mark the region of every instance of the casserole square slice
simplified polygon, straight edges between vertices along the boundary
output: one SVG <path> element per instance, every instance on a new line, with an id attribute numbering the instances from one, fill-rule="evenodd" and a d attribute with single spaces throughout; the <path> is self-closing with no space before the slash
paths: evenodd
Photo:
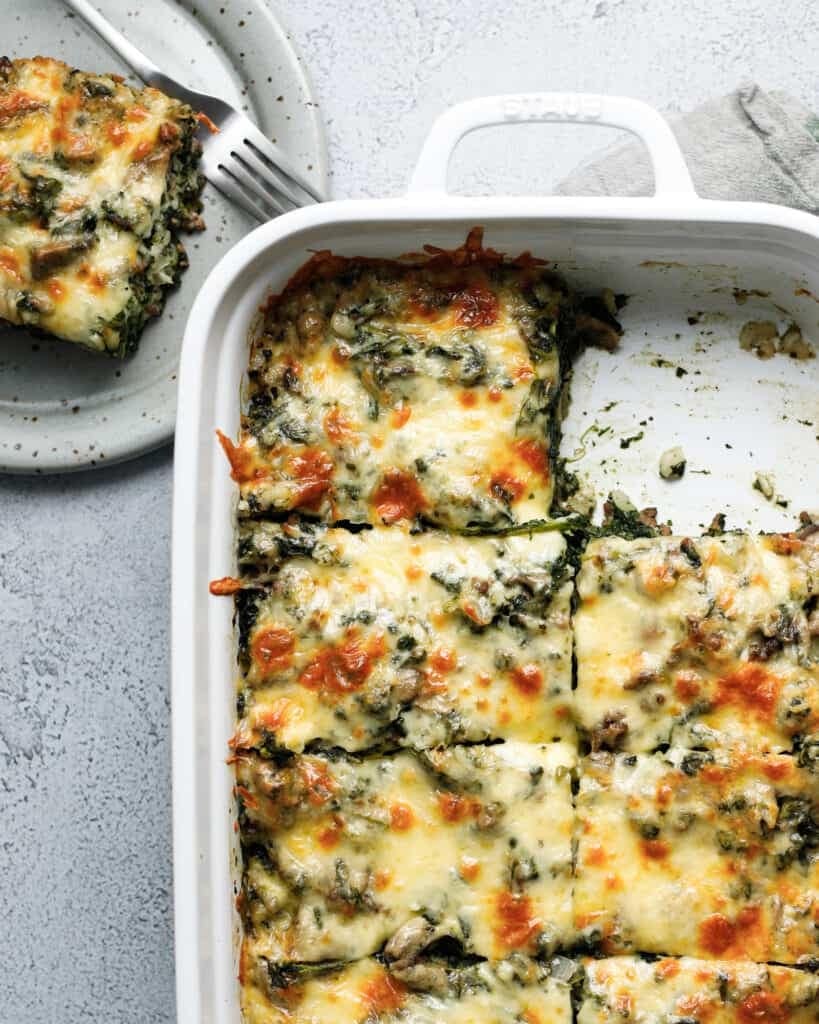
<path id="1" fill-rule="evenodd" d="M 599 753 L 583 760 L 577 806 L 578 845 L 575 890 L 575 924 L 587 942 L 609 953 L 637 951 L 650 953 L 800 963 L 819 956 L 819 776 L 789 755 L 752 755 L 745 752 L 690 751 L 672 747 L 666 754 L 644 755 Z"/>
<path id="2" fill-rule="evenodd" d="M 133 90 L 117 76 L 88 74 L 50 58 L 0 59 L 0 318 L 110 355 L 123 356 L 134 350 L 147 319 L 160 314 L 167 289 L 177 282 L 188 261 L 177 234 L 183 229 L 202 228 L 199 194 L 204 180 L 198 172 L 197 120 L 192 109 L 152 88 Z"/>
<path id="3" fill-rule="evenodd" d="M 349 755 L 295 755 L 280 764 L 246 752 L 235 757 L 245 871 L 242 901 L 246 935 L 253 937 L 258 953 L 273 963 L 365 958 L 385 945 L 397 954 L 413 942 L 425 946 L 445 937 L 457 941 L 464 952 L 498 960 L 512 953 L 545 954 L 570 940 L 572 909 L 572 821 L 571 774 L 576 759 L 569 744 L 530 745 L 511 742 L 493 746 L 454 747 L 425 752 L 356 758 Z"/>
<path id="4" fill-rule="evenodd" d="M 222 438 L 241 492 L 240 513 L 251 515 L 300 509 L 330 522 L 383 523 L 420 519 L 445 528 L 490 530 L 548 516 L 554 488 L 553 464 L 565 354 L 575 332 L 574 301 L 562 279 L 530 259 L 513 266 L 466 248 L 417 265 L 319 255 L 268 306 L 252 342 L 246 403 L 238 446 Z"/>
<path id="5" fill-rule="evenodd" d="M 758 750 L 787 751 L 809 742 L 819 727 L 819 532 L 754 536 L 739 534 L 697 538 L 661 537 L 628 540 L 610 536 L 589 543 L 576 581 L 580 600 L 574 621 L 578 681 L 576 699 L 579 720 L 594 747 L 609 746 L 646 752 L 666 743 L 704 748 L 743 744 Z"/>
<path id="6" fill-rule="evenodd" d="M 245 582 L 237 597 L 241 677 L 239 683 L 240 720 L 233 747 L 300 750 L 316 741 L 354 751 L 384 743 L 426 748 L 442 744 L 502 738 L 539 742 L 573 738 L 570 604 L 573 572 L 562 536 L 551 532 L 509 537 L 467 538 L 432 532 L 413 535 L 400 526 L 353 532 L 305 522 L 281 524 L 247 522 L 240 527 L 239 559 Z"/>
<path id="7" fill-rule="evenodd" d="M 787 1021 L 791 1024 L 813 1024 L 819 1013 L 819 978 L 814 974 L 789 968 L 737 961 L 711 961 L 686 958 L 649 962 L 633 957 L 616 957 L 609 959 L 586 962 L 583 995 L 578 1015 L 578 1024 L 621 1024 L 624 1018 L 659 1021 L 707 1021 L 711 1024 L 748 1024 L 752 1021 L 766 1022 Z"/>
<path id="8" fill-rule="evenodd" d="M 571 1024 L 572 1017 L 569 984 L 550 976 L 548 965 L 518 955 L 503 961 L 462 964 L 421 957 L 408 966 L 394 968 L 372 958 L 349 964 L 278 966 L 257 954 L 253 941 L 245 941 L 242 953 L 242 1001 L 246 1024 L 339 1024 L 357 1021 L 377 1022 L 401 1020 L 404 1024 L 512 1024 Z"/>

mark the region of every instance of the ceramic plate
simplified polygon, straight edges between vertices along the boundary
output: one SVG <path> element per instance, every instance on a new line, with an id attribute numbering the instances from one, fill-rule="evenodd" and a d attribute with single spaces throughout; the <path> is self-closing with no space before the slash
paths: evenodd
<path id="1" fill-rule="evenodd" d="M 223 253 L 257 224 L 207 185 L 204 193 L 206 232 L 182 236 L 191 262 L 179 289 L 170 295 L 163 316 L 147 327 L 137 354 L 123 362 L 83 351 L 69 344 L 37 338 L 21 330 L 0 327 L 0 470 L 11 472 L 52 472 L 93 467 L 127 459 L 171 440 L 176 412 L 176 369 L 187 313 L 204 278 Z M 326 189 L 326 157 L 323 129 L 302 62 L 286 32 L 263 0 L 198 0 L 194 3 L 172 0 L 94 0 L 101 12 L 164 71 L 193 88 L 219 96 L 244 111 L 290 154 L 294 162 L 319 189 Z M 90 71 L 114 71 L 128 76 L 128 69 L 80 19 L 68 13 L 59 0 L 29 0 L 24 4 L 0 3 L 0 52 L 12 57 L 46 55 Z"/>

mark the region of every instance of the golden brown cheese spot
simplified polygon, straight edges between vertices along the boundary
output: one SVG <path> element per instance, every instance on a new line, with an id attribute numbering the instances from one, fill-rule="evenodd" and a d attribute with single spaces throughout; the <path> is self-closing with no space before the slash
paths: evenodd
<path id="1" fill-rule="evenodd" d="M 386 649 L 383 637 L 376 637 L 365 646 L 355 633 L 351 633 L 343 644 L 322 649 L 311 660 L 299 676 L 299 683 L 311 690 L 316 690 L 328 694 L 342 694 L 351 692 L 361 688 L 369 677 L 373 669 L 375 661 L 385 653 Z"/>
<path id="2" fill-rule="evenodd" d="M 700 1022 L 705 1022 L 713 1015 L 714 1011 L 713 1000 L 701 993 L 685 996 L 679 999 L 677 1003 L 677 1008 L 680 1016 L 691 1018 Z"/>
<path id="3" fill-rule="evenodd" d="M 584 864 L 598 867 L 605 864 L 607 860 L 607 856 L 603 847 L 599 844 L 591 844 L 586 847 L 584 854 Z"/>
<path id="4" fill-rule="evenodd" d="M 769 718 L 777 703 L 781 687 L 781 681 L 761 664 L 749 663 L 718 680 L 713 702 L 717 706 L 729 704 L 743 708 L 760 718 Z"/>
<path id="5" fill-rule="evenodd" d="M 354 430 L 351 422 L 337 406 L 335 406 L 325 414 L 323 421 L 323 426 L 325 434 L 329 440 L 336 444 L 339 444 L 354 437 Z"/>
<path id="6" fill-rule="evenodd" d="M 547 451 L 543 444 L 532 439 L 521 439 L 513 442 L 512 447 L 519 459 L 523 462 L 534 472 L 540 476 L 547 482 L 550 478 L 550 469 Z"/>
<path id="7" fill-rule="evenodd" d="M 512 680 L 516 688 L 523 694 L 527 696 L 534 696 L 540 692 L 543 686 L 543 675 L 539 667 L 533 663 L 529 663 L 522 666 L 518 666 L 511 672 Z"/>
<path id="8" fill-rule="evenodd" d="M 362 987 L 360 993 L 364 1011 L 363 1016 L 359 1018 L 360 1021 L 380 1019 L 381 1016 L 397 1012 L 406 1000 L 407 990 L 403 984 L 386 973 L 382 972 L 366 982 Z"/>
<path id="9" fill-rule="evenodd" d="M 651 860 L 663 860 L 669 855 L 671 848 L 668 842 L 656 839 L 645 839 L 641 841 L 640 845 L 643 856 Z"/>
<path id="10" fill-rule="evenodd" d="M 674 690 L 677 696 L 682 700 L 689 701 L 695 698 L 699 695 L 701 688 L 701 683 L 699 675 L 693 671 L 683 671 L 678 674 L 674 683 Z"/>
<path id="11" fill-rule="evenodd" d="M 793 535 L 773 535 L 768 539 L 770 547 L 776 554 L 789 556 L 799 553 L 804 546 L 804 541 Z"/>
<path id="12" fill-rule="evenodd" d="M 760 760 L 760 766 L 764 774 L 773 781 L 781 781 L 788 777 L 793 771 L 793 761 L 785 756 L 778 758 L 771 756 Z"/>
<path id="13" fill-rule="evenodd" d="M 515 366 L 511 375 L 516 381 L 523 382 L 530 380 L 534 377 L 534 371 L 531 365 L 527 363 L 523 363 Z"/>
<path id="14" fill-rule="evenodd" d="M 125 120 L 135 123 L 138 123 L 145 120 L 149 115 L 149 111 L 141 105 L 137 104 L 125 110 Z"/>
<path id="15" fill-rule="evenodd" d="M 314 806 L 321 806 L 331 800 L 337 791 L 337 783 L 323 762 L 309 758 L 303 758 L 299 760 L 298 769 L 302 783 L 307 791 L 308 801 Z"/>
<path id="16" fill-rule="evenodd" d="M 412 519 L 429 504 L 416 478 L 405 471 L 393 468 L 386 471 L 372 498 L 373 505 L 378 515 L 387 526 L 403 519 Z"/>
<path id="17" fill-rule="evenodd" d="M 411 406 L 403 402 L 392 410 L 390 418 L 391 426 L 395 429 L 400 429 L 409 421 L 411 414 Z"/>
<path id="18" fill-rule="evenodd" d="M 284 670 L 291 665 L 296 643 L 295 635 L 289 628 L 281 626 L 271 626 L 262 629 L 257 632 L 252 641 L 251 650 L 253 661 L 262 673 L 268 674 Z"/>
<path id="19" fill-rule="evenodd" d="M 119 147 L 130 137 L 130 133 L 125 125 L 118 121 L 111 121 L 106 128 L 106 135 L 114 147 Z"/>
<path id="20" fill-rule="evenodd" d="M 338 815 L 333 815 L 332 819 L 330 824 L 320 830 L 318 834 L 318 842 L 323 848 L 328 850 L 333 848 L 338 845 L 344 830 L 344 820 Z"/>
<path id="21" fill-rule="evenodd" d="M 269 730 L 275 732 L 283 728 L 298 709 L 293 703 L 285 698 L 280 698 L 267 707 L 259 711 L 256 716 L 260 725 Z"/>
<path id="22" fill-rule="evenodd" d="M 474 391 L 466 390 L 459 393 L 458 400 L 461 405 L 466 408 L 471 408 L 476 406 L 478 401 L 478 396 Z"/>
<path id="23" fill-rule="evenodd" d="M 63 285 L 56 279 L 50 279 L 46 284 L 46 289 L 49 295 L 55 302 L 59 302 L 65 297 L 66 291 Z"/>
<path id="24" fill-rule="evenodd" d="M 511 472 L 504 469 L 496 472 L 492 475 L 489 486 L 489 491 L 495 499 L 511 504 L 520 499 L 526 491 L 526 485 Z"/>
<path id="25" fill-rule="evenodd" d="M 668 958 L 658 962 L 656 968 L 656 973 L 660 978 L 667 979 L 673 978 L 679 973 L 680 969 L 679 960 Z"/>
<path id="26" fill-rule="evenodd" d="M 19 260 L 13 249 L 6 247 L 0 247 L 0 271 L 19 281 L 23 281 Z"/>
<path id="27" fill-rule="evenodd" d="M 493 325 L 497 320 L 499 309 L 497 296 L 485 286 L 476 283 L 462 289 L 454 295 L 455 319 L 458 324 L 473 328 Z"/>
<path id="28" fill-rule="evenodd" d="M 399 831 L 407 831 L 415 824 L 415 817 L 411 807 L 407 804 L 402 802 L 395 802 L 390 805 L 390 824 L 392 829 Z"/>
<path id="29" fill-rule="evenodd" d="M 654 565 L 646 572 L 641 574 L 643 587 L 649 596 L 657 597 L 674 587 L 677 578 L 672 566 L 664 562 L 658 565 Z"/>
<path id="30" fill-rule="evenodd" d="M 699 929 L 699 942 L 702 949 L 715 956 L 725 956 L 733 958 L 764 959 L 767 951 L 767 946 L 759 907 L 749 906 L 742 909 L 733 921 L 719 913 L 711 915 L 701 922 Z"/>
<path id="31" fill-rule="evenodd" d="M 333 460 L 327 452 L 319 448 L 306 448 L 289 458 L 288 469 L 293 478 L 299 482 L 294 499 L 294 507 L 315 508 L 330 488 L 334 469 Z"/>
<path id="32" fill-rule="evenodd" d="M 759 991 L 751 994 L 739 1004 L 737 1015 L 741 1024 L 784 1024 L 790 1018 L 790 1010 L 783 1002 L 780 996 L 772 992 Z"/>
<path id="33" fill-rule="evenodd" d="M 454 670 L 457 666 L 457 654 L 450 648 L 443 647 L 435 650 L 429 655 L 429 666 L 436 672 L 440 674 L 447 674 Z"/>
<path id="34" fill-rule="evenodd" d="M 699 943 L 701 948 L 715 956 L 719 956 L 725 953 L 733 943 L 735 939 L 735 929 L 733 924 L 728 918 L 721 914 L 713 914 L 700 923 L 699 930 Z"/>
<path id="35" fill-rule="evenodd" d="M 496 938 L 501 945 L 508 949 L 521 949 L 529 946 L 541 931 L 541 921 L 534 913 L 530 898 L 526 895 L 504 891 L 498 894 L 495 903 L 496 922 L 494 931 Z"/>
<path id="36" fill-rule="evenodd" d="M 458 872 L 460 876 L 464 881 L 471 882 L 476 880 L 480 873 L 480 863 L 477 859 L 467 856 L 463 856 L 460 860 L 458 868 Z"/>
<path id="37" fill-rule="evenodd" d="M 0 126 L 14 118 L 34 111 L 44 109 L 47 104 L 28 93 L 18 90 L 8 95 L 0 98 Z"/>
<path id="38" fill-rule="evenodd" d="M 132 162 L 138 162 L 147 158 L 153 151 L 155 147 L 155 141 L 148 139 L 143 139 L 133 148 L 131 155 Z"/>
<path id="39" fill-rule="evenodd" d="M 477 818 L 480 814 L 482 807 L 481 803 L 474 798 L 451 792 L 438 792 L 438 804 L 440 813 L 444 820 L 450 823 L 459 823 L 469 817 Z"/>

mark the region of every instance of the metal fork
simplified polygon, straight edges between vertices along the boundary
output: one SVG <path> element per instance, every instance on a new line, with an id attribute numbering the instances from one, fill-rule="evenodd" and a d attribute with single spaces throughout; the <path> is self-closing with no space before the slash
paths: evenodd
<path id="1" fill-rule="evenodd" d="M 294 167 L 282 150 L 268 139 L 250 119 L 220 99 L 188 89 L 163 73 L 116 29 L 86 0 L 62 0 L 65 4 L 88 24 L 133 70 L 144 82 L 185 103 L 208 118 L 218 131 L 202 126 L 199 136 L 203 146 L 201 169 L 207 179 L 222 193 L 260 221 L 266 221 L 287 210 L 325 200 L 323 196 Z"/>

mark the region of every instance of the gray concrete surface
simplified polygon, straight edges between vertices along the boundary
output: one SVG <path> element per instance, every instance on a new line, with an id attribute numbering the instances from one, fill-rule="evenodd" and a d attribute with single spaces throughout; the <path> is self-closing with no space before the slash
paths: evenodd
<path id="1" fill-rule="evenodd" d="M 68 478 L 0 480 L 0 1024 L 166 1024 L 174 1019 L 171 893 L 168 636 L 171 452 L 167 450 L 126 466 Z M 584 89 L 636 95 L 667 111 L 683 110 L 752 76 L 766 88 L 783 87 L 816 109 L 819 105 L 816 45 L 819 40 L 819 8 L 796 0 L 666 0 L 563 0 L 559 3 L 522 0 L 513 5 L 445 0 L 423 3 L 286 0 L 279 9 L 309 61 L 328 127 L 334 196 L 376 196 L 401 192 L 430 119 L 448 104 L 477 94 L 528 89 Z M 544 190 L 610 134 L 527 126 L 482 132 L 465 143 L 453 164 L 453 180 L 472 192 Z"/>

